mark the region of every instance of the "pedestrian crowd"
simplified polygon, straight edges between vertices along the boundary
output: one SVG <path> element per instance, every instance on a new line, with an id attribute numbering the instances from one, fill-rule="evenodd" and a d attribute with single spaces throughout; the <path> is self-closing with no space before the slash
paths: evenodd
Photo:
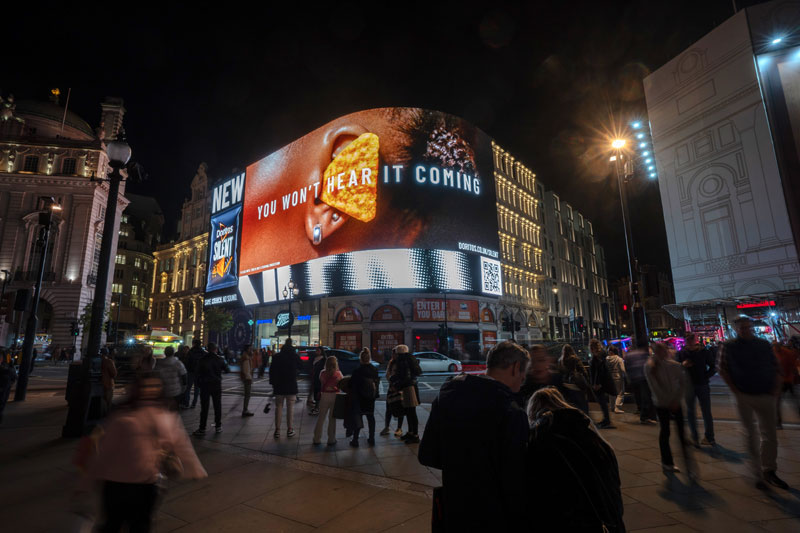
<path id="1" fill-rule="evenodd" d="M 418 416 L 420 364 L 405 344 L 396 345 L 386 366 L 386 409 L 381 436 L 395 435 L 408 444 L 418 443 L 419 463 L 442 471 L 442 486 L 434 489 L 433 530 L 504 530 L 525 526 L 530 501 L 549 509 L 540 526 L 546 529 L 625 531 L 619 470 L 615 453 L 602 434 L 615 429 L 614 417 L 625 412 L 625 392 L 632 392 L 640 424 L 658 424 L 662 470 L 669 477 L 679 472 L 670 445 L 671 430 L 675 430 L 689 481 L 700 483 L 692 449 L 716 445 L 711 407 L 710 379 L 718 372 L 733 393 L 745 435 L 754 484 L 763 490 L 769 485 L 788 489 L 777 473 L 777 431 L 781 426 L 781 400 L 788 395 L 800 413 L 800 402 L 793 389 L 800 375 L 799 342 L 770 344 L 754 335 L 752 321 L 742 318 L 735 323 L 737 337 L 714 349 L 690 332 L 677 353 L 666 342 L 623 351 L 592 338 L 586 363 L 570 345 L 563 345 L 557 358 L 543 344 L 529 347 L 503 340 L 488 352 L 485 375 L 462 373 L 448 378 L 433 401 L 424 431 L 420 432 Z M 222 432 L 221 385 L 227 362 L 213 342 L 204 349 L 198 340 L 191 348 L 165 349 L 164 358 L 156 360 L 150 352 L 143 354 L 129 397 L 119 402 L 100 428 L 82 440 L 75 460 L 89 479 L 102 483 L 103 531 L 148 530 L 161 488 L 167 480 L 207 476 L 175 411 L 201 403 L 200 422 L 193 435 L 204 436 L 212 405 L 216 433 Z M 317 417 L 313 433 L 313 445 L 336 444 L 337 421 L 341 419 L 351 447 L 360 447 L 363 433 L 369 446 L 375 445 L 375 402 L 381 395 L 380 377 L 367 348 L 360 351 L 358 367 L 344 377 L 336 357 L 317 347 L 308 362 L 309 381 L 308 414 Z M 248 409 L 254 377 L 267 365 L 274 398 L 274 439 L 296 437 L 294 412 L 298 397 L 298 375 L 304 366 L 290 338 L 274 353 L 245 348 L 239 358 L 243 395 L 242 418 L 255 415 Z M 113 352 L 103 351 L 101 369 L 106 403 L 111 406 L 117 373 Z M 15 375 L 8 356 L 0 361 L 0 415 Z M 602 416 L 596 423 L 589 415 L 589 403 L 597 403 Z M 698 403 L 704 430 L 701 438 L 696 424 Z"/>

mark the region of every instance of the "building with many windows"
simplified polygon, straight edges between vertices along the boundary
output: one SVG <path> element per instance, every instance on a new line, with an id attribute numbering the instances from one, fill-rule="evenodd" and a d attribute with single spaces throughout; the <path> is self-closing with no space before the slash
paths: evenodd
<path id="1" fill-rule="evenodd" d="M 112 284 L 112 299 L 109 319 L 113 325 L 115 337 L 121 341 L 134 335 L 147 323 L 154 264 L 153 252 L 160 241 L 164 223 L 164 216 L 155 198 L 128 193 L 126 195 L 130 203 L 121 216 L 118 246 L 115 260 Z"/>
<path id="2" fill-rule="evenodd" d="M 616 316 L 613 310 L 613 299 L 609 292 L 604 251 L 595 238 L 592 223 L 554 192 L 544 191 L 544 205 L 547 248 L 546 256 L 548 275 L 543 292 L 547 297 L 547 324 L 551 339 L 565 339 L 612 338 L 617 335 Z"/>
<path id="3" fill-rule="evenodd" d="M 185 343 L 190 343 L 194 337 L 203 338 L 203 299 L 205 287 L 208 235 L 210 220 L 209 178 L 207 174 L 207 164 L 201 163 L 191 183 L 191 197 L 184 202 L 178 228 L 178 240 L 159 246 L 154 253 L 154 262 L 148 324 L 151 329 L 165 329 L 183 337 Z"/>
<path id="4" fill-rule="evenodd" d="M 10 94 L 3 100 L 4 113 L 0 122 L 0 269 L 5 273 L 3 318 L 0 322 L 0 345 L 13 345 L 27 318 L 27 313 L 13 310 L 16 298 L 29 306 L 42 254 L 46 252 L 42 291 L 38 309 L 37 350 L 81 344 L 84 335 L 72 336 L 72 328 L 94 296 L 109 184 L 103 180 L 109 171 L 106 143 L 116 138 L 121 129 L 125 110 L 122 99 L 106 98 L 100 105 L 99 127 L 95 130 L 79 116 L 61 106 L 55 90 L 51 101 L 16 101 Z M 54 214 L 46 251 L 40 240 L 39 215 L 51 197 L 60 208 Z M 120 189 L 112 249 L 116 249 L 120 215 L 128 204 L 123 180 Z"/>

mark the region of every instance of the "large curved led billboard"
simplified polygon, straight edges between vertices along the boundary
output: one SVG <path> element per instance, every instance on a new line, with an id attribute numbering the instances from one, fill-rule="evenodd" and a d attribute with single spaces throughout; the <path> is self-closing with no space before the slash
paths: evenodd
<path id="1" fill-rule="evenodd" d="M 305 297 L 393 289 L 448 290 L 500 296 L 498 230 L 491 139 L 476 127 L 452 115 L 415 108 L 380 108 L 355 113 L 336 119 L 246 168 L 241 215 L 241 239 L 237 264 L 239 293 L 244 304 L 265 303 L 283 298 L 281 292 L 291 278 Z"/>

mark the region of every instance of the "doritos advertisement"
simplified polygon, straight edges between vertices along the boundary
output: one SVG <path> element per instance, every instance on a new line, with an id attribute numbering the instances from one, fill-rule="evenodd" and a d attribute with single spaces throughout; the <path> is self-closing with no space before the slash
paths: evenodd
<path id="1" fill-rule="evenodd" d="M 359 112 L 336 119 L 278 151 L 247 167 L 244 194 L 239 275 L 246 276 L 274 268 L 302 263 L 313 259 L 355 251 L 406 248 L 465 251 L 496 257 L 499 246 L 491 139 L 469 123 L 444 113 L 414 108 L 382 108 Z"/>
<path id="2" fill-rule="evenodd" d="M 242 208 L 238 207 L 211 217 L 211 232 L 209 252 L 210 256 L 206 292 L 236 285 L 238 281 L 236 258 L 236 243 L 239 227 L 239 219 Z"/>

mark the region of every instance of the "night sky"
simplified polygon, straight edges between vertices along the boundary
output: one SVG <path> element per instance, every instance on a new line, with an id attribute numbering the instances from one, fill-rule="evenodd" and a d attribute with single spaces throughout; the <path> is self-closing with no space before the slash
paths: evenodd
<path id="1" fill-rule="evenodd" d="M 4 8 L 5 69 L 0 81 L 0 93 L 22 99 L 46 99 L 54 86 L 62 90 L 62 106 L 68 88 L 72 88 L 69 108 L 97 127 L 102 96 L 123 96 L 127 110 L 125 124 L 134 159 L 144 167 L 150 179 L 129 185 L 132 191 L 157 197 L 173 234 L 190 181 L 200 161 L 207 161 L 212 178 L 222 178 L 337 117 L 361 109 L 388 106 L 417 106 L 449 112 L 474 122 L 537 174 L 537 178 L 593 221 L 600 243 L 606 247 L 611 279 L 625 274 L 626 264 L 618 194 L 604 153 L 604 132 L 645 112 L 642 79 L 733 14 L 732 0 L 642 2 L 366 2 L 296 3 L 296 7 L 240 7 L 218 2 L 211 11 L 164 3 L 157 9 L 129 3 L 99 10 L 62 2 L 32 14 L 26 5 Z M 641 176 L 631 191 L 636 245 L 642 262 L 669 265 L 658 186 Z M 756 3 L 738 0 L 738 8 Z M 27 10 L 13 17 L 14 8 Z"/>

